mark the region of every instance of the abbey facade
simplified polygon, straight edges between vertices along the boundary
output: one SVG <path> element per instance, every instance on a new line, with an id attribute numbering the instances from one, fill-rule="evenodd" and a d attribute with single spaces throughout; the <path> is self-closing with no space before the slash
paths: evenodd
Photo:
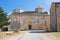
<path id="1" fill-rule="evenodd" d="M 12 13 L 11 14 L 10 16 L 9 14 L 10 20 L 9 20 L 11 23 L 8 28 L 9 31 L 14 30 L 50 30 L 50 15 L 47 15 L 49 14 L 45 11 L 44 10 L 43 8 L 39 7 L 38 7 L 34 9 L 36 10 L 34 11 L 25 11 L 18 9 L 14 9 Z"/>

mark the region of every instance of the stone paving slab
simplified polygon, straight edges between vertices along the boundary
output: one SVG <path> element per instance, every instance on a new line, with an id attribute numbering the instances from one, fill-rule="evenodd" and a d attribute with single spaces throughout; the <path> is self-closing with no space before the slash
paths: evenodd
<path id="1" fill-rule="evenodd" d="M 55 36 L 57 33 L 28 33 L 26 34 L 20 39 L 18 40 L 60 40 L 60 37 Z M 60 35 L 59 32 L 58 34 Z M 52 34 L 56 34 L 54 35 Z"/>

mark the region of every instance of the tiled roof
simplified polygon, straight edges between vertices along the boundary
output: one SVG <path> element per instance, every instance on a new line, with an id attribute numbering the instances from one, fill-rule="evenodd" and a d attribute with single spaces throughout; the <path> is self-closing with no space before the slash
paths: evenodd
<path id="1" fill-rule="evenodd" d="M 49 14 L 46 12 L 38 12 L 40 13 L 33 11 L 25 11 L 21 13 L 14 12 L 10 15 L 38 15 Z"/>

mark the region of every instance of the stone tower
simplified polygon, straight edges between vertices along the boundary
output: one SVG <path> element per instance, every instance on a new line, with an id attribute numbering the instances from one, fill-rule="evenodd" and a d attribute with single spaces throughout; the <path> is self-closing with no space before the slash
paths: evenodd
<path id="1" fill-rule="evenodd" d="M 51 31 L 55 32 L 56 31 L 60 31 L 60 2 L 53 2 L 50 9 L 50 21 Z"/>

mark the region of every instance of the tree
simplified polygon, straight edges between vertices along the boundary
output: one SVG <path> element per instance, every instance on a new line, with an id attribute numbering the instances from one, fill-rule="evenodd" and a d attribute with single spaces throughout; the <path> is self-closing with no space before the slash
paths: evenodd
<path id="1" fill-rule="evenodd" d="M 2 27 L 6 25 L 6 26 L 10 24 L 9 19 L 6 12 L 4 12 L 4 11 L 0 6 L 0 29 L 2 29 Z"/>

